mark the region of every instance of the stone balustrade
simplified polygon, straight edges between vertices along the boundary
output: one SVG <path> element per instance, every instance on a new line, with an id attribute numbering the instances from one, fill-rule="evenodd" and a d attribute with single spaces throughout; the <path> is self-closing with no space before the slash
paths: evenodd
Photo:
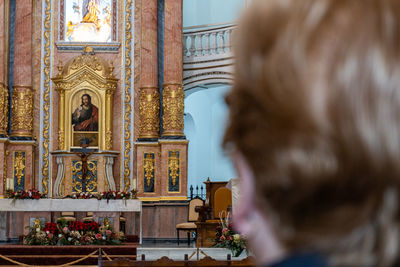
<path id="1" fill-rule="evenodd" d="M 208 84 L 225 83 L 231 83 L 233 78 L 233 68 L 232 37 L 236 25 L 232 24 L 223 24 L 225 25 L 201 26 L 193 27 L 184 29 L 183 36 L 183 82 L 185 90 L 201 85 Z"/>

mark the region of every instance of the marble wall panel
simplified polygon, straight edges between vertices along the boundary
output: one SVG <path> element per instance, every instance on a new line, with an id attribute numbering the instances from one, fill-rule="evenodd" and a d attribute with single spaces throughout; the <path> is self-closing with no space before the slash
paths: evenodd
<path id="1" fill-rule="evenodd" d="M 138 188 L 138 196 L 145 198 L 152 198 L 160 196 L 161 192 L 161 173 L 160 146 L 156 143 L 138 143 L 136 147 L 137 171 L 136 175 L 138 183 L 137 182 Z M 154 153 L 155 160 L 154 179 L 154 193 L 144 193 L 144 153 Z"/>
<path id="2" fill-rule="evenodd" d="M 34 139 L 39 140 L 40 134 L 40 111 L 42 107 L 40 105 L 40 85 L 41 77 L 40 73 L 41 69 L 41 52 L 42 30 L 41 28 L 42 24 L 42 5 L 40 1 L 32 1 L 33 4 L 32 25 L 32 86 L 34 94 L 33 105 L 33 135 Z M 38 146 L 34 152 L 34 179 L 36 184 L 34 186 L 35 188 L 39 188 L 38 184 L 39 178 L 39 151 Z"/>
<path id="3" fill-rule="evenodd" d="M 14 47 L 14 85 L 32 86 L 32 83 L 32 17 L 32 0 L 19 0 L 16 6 L 15 24 Z"/>
<path id="4" fill-rule="evenodd" d="M 188 141 L 184 140 L 180 141 L 175 141 L 169 140 L 171 141 L 160 141 L 161 145 L 161 190 L 160 192 L 161 196 L 168 198 L 169 197 L 187 197 L 187 147 Z M 179 156 L 180 164 L 180 188 L 179 192 L 168 192 L 168 155 L 169 151 L 179 151 L 180 157 Z"/>

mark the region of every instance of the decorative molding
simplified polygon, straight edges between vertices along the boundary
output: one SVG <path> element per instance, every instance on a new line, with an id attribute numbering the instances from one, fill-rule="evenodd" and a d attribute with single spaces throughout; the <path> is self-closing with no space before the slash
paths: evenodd
<path id="1" fill-rule="evenodd" d="M 53 193 L 55 197 L 62 197 L 63 195 L 63 190 L 62 190 L 64 179 L 65 171 L 65 167 L 64 163 L 63 158 L 62 156 L 57 156 L 56 159 L 58 167 L 56 180 L 54 184 L 54 186 Z"/>
<path id="2" fill-rule="evenodd" d="M 106 186 L 107 186 L 106 190 L 111 190 L 115 191 L 116 189 L 115 183 L 113 175 L 113 169 L 112 169 L 114 162 L 114 157 L 112 156 L 106 156 L 105 175 L 106 173 Z"/>
<path id="3" fill-rule="evenodd" d="M 51 138 L 50 133 L 51 116 L 50 112 L 51 108 L 51 71 L 52 59 L 51 61 L 52 51 L 51 46 L 53 37 L 52 36 L 52 0 L 44 0 L 42 8 L 43 12 L 42 16 L 43 18 L 42 30 L 43 34 L 42 43 L 41 76 L 41 112 L 40 114 L 41 128 L 39 161 L 41 172 L 39 179 L 39 186 L 42 193 L 49 195 L 49 187 L 50 179 L 49 179 L 51 167 L 49 151 Z"/>
<path id="4" fill-rule="evenodd" d="M 88 162 L 87 160 L 87 166 L 88 172 L 87 170 L 86 185 L 86 192 L 97 192 L 98 185 L 97 172 L 97 161 L 93 161 L 89 160 Z M 73 162 L 72 160 L 72 192 L 77 193 L 81 193 L 82 191 L 83 186 L 82 182 L 82 161 L 78 161 L 74 160 Z"/>
<path id="5" fill-rule="evenodd" d="M 59 41 L 61 42 L 56 42 L 55 44 L 59 52 L 71 52 L 75 53 L 79 51 L 82 51 L 83 49 L 86 45 L 91 45 L 89 46 L 93 47 L 95 52 L 103 52 L 118 53 L 119 49 L 121 45 L 119 42 L 105 43 L 75 43 L 63 42 Z"/>
<path id="6" fill-rule="evenodd" d="M 121 187 L 124 191 L 128 191 L 133 187 L 132 183 L 133 179 L 131 179 L 132 175 L 131 173 L 132 165 L 131 161 L 133 137 L 132 124 L 133 126 L 132 117 L 132 96 L 131 92 L 133 88 L 132 83 L 134 74 L 133 73 L 132 54 L 133 50 L 132 47 L 133 41 L 132 43 L 133 36 L 132 32 L 134 28 L 133 22 L 132 9 L 134 5 L 134 0 L 125 0 L 124 13 L 124 43 L 123 48 L 124 62 L 123 69 L 124 77 L 123 81 L 124 97 L 124 101 L 123 142 L 123 147 L 124 151 L 123 156 L 123 181 L 121 181 Z"/>

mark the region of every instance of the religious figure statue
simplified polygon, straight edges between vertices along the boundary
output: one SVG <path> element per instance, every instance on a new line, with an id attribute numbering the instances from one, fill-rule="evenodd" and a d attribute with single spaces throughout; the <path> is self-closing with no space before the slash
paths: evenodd
<path id="1" fill-rule="evenodd" d="M 85 23 L 95 23 L 95 25 L 98 21 L 98 8 L 97 4 L 94 0 L 90 0 L 90 1 L 87 5 L 87 12 L 85 16 L 83 17 L 82 22 Z"/>
<path id="2" fill-rule="evenodd" d="M 98 108 L 94 105 L 91 102 L 91 96 L 88 94 L 84 94 L 81 99 L 82 103 L 74 112 L 72 115 L 72 123 L 74 126 L 74 130 L 77 131 L 98 131 Z"/>

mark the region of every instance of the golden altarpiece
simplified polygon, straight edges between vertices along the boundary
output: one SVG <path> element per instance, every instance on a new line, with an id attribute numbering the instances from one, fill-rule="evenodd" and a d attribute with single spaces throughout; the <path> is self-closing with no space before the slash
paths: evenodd
<path id="1" fill-rule="evenodd" d="M 184 116 L 182 16 L 182 1 L 170 0 L 100 0 L 95 2 L 111 7 L 98 9 L 102 12 L 101 25 L 79 17 L 77 11 L 82 9 L 83 1 L 77 1 L 81 7 L 77 9 L 73 5 L 76 1 L 62 0 L 44 1 L 19 0 L 5 2 L 0 7 L 0 197 L 4 198 L 6 189 L 19 190 L 38 189 L 49 198 L 59 198 L 77 192 L 83 191 L 96 193 L 108 190 L 126 191 L 135 190 L 143 204 L 143 238 L 176 238 L 175 225 L 187 219 L 187 156 L 188 142 L 184 135 Z M 80 30 L 86 29 L 95 34 L 100 26 L 103 39 L 79 40 L 94 35 L 78 34 Z M 86 189 L 82 183 L 82 153 L 86 153 Z M 21 215 L 7 216 L 7 225 L 21 224 Z M 2 228 L 4 216 L 0 218 L 0 241 L 4 232 Z M 18 237 L 21 232 L 9 232 L 8 237 Z M 71 14 L 76 20 L 73 26 L 69 24 Z M 92 47 L 82 52 L 85 45 Z"/>
<path id="2" fill-rule="evenodd" d="M 55 89 L 58 93 L 58 150 L 51 153 L 56 157 L 58 167 L 53 189 L 53 196 L 59 197 L 84 191 L 92 193 L 112 190 L 116 190 L 113 174 L 113 160 L 120 152 L 112 151 L 113 139 L 113 96 L 116 89 L 118 80 L 114 77 L 113 72 L 114 67 L 95 55 L 93 48 L 86 46 L 82 55 L 72 58 L 64 65 L 60 61 L 58 68 L 59 73 L 52 79 L 55 85 Z M 82 147 L 87 147 L 87 169 L 88 167 L 86 182 L 82 179 L 83 174 Z M 84 190 L 84 181 L 86 190 Z"/>

